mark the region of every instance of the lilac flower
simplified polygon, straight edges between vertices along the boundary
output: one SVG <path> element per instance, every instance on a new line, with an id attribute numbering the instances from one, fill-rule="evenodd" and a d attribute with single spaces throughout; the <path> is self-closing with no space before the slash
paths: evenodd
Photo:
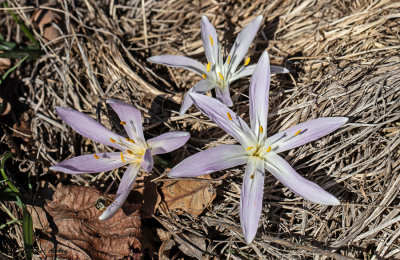
<path id="1" fill-rule="evenodd" d="M 247 76 L 252 75 L 255 69 L 255 65 L 248 66 L 250 59 L 249 57 L 244 60 L 245 55 L 259 28 L 263 18 L 261 15 L 256 18 L 239 33 L 231 50 L 228 56 L 224 62 L 216 31 L 214 27 L 209 21 L 206 16 L 202 16 L 201 23 L 201 35 L 206 56 L 208 62 L 206 66 L 195 60 L 183 56 L 169 55 L 154 56 L 147 59 L 151 62 L 165 65 L 173 67 L 179 67 L 187 69 L 194 72 L 203 77 L 201 81 L 191 88 L 185 96 L 182 106 L 180 110 L 180 115 L 183 115 L 194 102 L 188 96 L 189 93 L 203 93 L 215 88 L 217 99 L 228 106 L 233 106 L 229 91 L 229 87 L 232 82 L 240 78 Z M 271 73 L 288 73 L 287 69 L 277 66 L 271 66 Z M 237 70 L 238 67 L 243 60 L 244 64 Z"/>
<path id="2" fill-rule="evenodd" d="M 169 177 L 195 177 L 247 163 L 241 192 L 240 209 L 240 220 L 246 242 L 250 243 L 256 235 L 257 228 L 262 209 L 264 174 L 265 169 L 296 194 L 312 202 L 328 205 L 336 205 L 340 203 L 336 197 L 325 191 L 316 184 L 300 176 L 278 153 L 292 149 L 322 137 L 334 131 L 346 123 L 348 119 L 344 117 L 331 117 L 319 118 L 305 122 L 289 128 L 284 131 L 267 138 L 266 134 L 270 78 L 270 67 L 268 53 L 264 52 L 251 79 L 249 92 L 250 106 L 250 122 L 251 128 L 239 117 L 235 113 L 220 102 L 207 96 L 194 93 L 190 94 L 196 106 L 213 121 L 238 141 L 241 145 L 221 145 L 196 154 L 189 157 L 174 167 L 169 173 Z"/>
<path id="3" fill-rule="evenodd" d="M 186 132 L 174 132 L 166 133 L 146 141 L 143 135 L 141 116 L 140 111 L 128 104 L 118 100 L 107 100 L 107 102 L 119 116 L 121 125 L 125 128 L 129 138 L 123 137 L 107 129 L 102 125 L 93 119 L 82 113 L 72 109 L 67 108 L 55 107 L 59 116 L 78 133 L 85 137 L 106 145 L 110 146 L 119 150 L 119 152 L 113 152 L 99 153 L 79 156 L 64 161 L 49 168 L 69 174 L 95 173 L 109 171 L 127 165 L 128 167 L 124 174 L 115 197 L 115 201 L 105 210 L 99 218 L 101 220 L 106 220 L 112 217 L 122 205 L 125 201 L 131 190 L 140 167 L 146 172 L 150 172 L 153 167 L 153 160 L 152 156 L 170 152 L 184 145 L 191 135 Z"/>

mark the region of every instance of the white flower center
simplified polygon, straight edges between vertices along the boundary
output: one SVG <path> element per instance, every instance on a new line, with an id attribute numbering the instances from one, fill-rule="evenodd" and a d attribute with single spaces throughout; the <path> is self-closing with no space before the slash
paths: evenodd
<path id="1" fill-rule="evenodd" d="M 121 146 L 120 159 L 123 163 L 131 164 L 132 163 L 140 163 L 142 160 L 147 149 L 147 144 L 145 141 L 139 140 L 135 141 L 129 138 L 127 138 L 116 140 L 112 138 L 108 139 L 113 143 L 119 144 Z M 99 160 L 99 156 L 95 154 L 94 157 Z M 125 125 L 126 123 L 122 121 L 120 125 Z"/>

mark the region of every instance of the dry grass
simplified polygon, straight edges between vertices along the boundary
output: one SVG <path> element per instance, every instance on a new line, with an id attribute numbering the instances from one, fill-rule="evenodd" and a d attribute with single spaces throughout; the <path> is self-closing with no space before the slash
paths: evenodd
<path id="1" fill-rule="evenodd" d="M 61 40 L 56 44 L 41 40 L 45 55 L 15 77 L 23 82 L 26 92 L 18 100 L 34 112 L 31 123 L 32 143 L 20 145 L 19 162 L 34 165 L 27 170 L 37 182 L 48 180 L 54 183 L 61 181 L 60 176 L 48 171 L 48 166 L 73 156 L 107 148 L 89 141 L 66 128 L 54 112 L 55 105 L 71 107 L 96 117 L 97 108 L 103 124 L 112 128 L 104 101 L 108 98 L 117 98 L 133 103 L 145 114 L 146 135 L 151 136 L 171 130 L 190 130 L 193 137 L 185 148 L 166 157 L 175 163 L 202 149 L 222 143 L 232 143 L 232 139 L 192 107 L 187 115 L 179 117 L 178 112 L 183 94 L 200 79 L 192 73 L 178 69 L 172 69 L 148 63 L 145 58 L 153 55 L 166 54 L 186 55 L 205 62 L 200 35 L 200 16 L 206 14 L 215 26 L 227 51 L 239 30 L 257 15 L 263 14 L 265 19 L 250 52 L 252 61 L 256 61 L 265 48 L 269 51 L 273 64 L 283 65 L 291 70 L 291 76 L 274 76 L 271 91 L 269 134 L 275 133 L 297 123 L 321 116 L 346 116 L 351 118 L 350 123 L 329 136 L 287 153 L 286 158 L 301 174 L 337 196 L 343 204 L 335 207 L 318 205 L 304 201 L 267 174 L 264 195 L 264 206 L 257 237 L 250 246 L 244 243 L 240 229 L 238 211 L 243 168 L 229 169 L 230 176 L 219 182 L 217 199 L 208 211 L 194 220 L 188 215 L 156 216 L 162 225 L 182 237 L 204 237 L 208 243 L 207 251 L 224 259 L 275 258 L 279 259 L 330 258 L 360 258 L 369 259 L 400 258 L 400 195 L 400 54 L 400 2 L 387 0 L 377 1 L 289 1 L 281 0 L 267 1 L 231 2 L 170 0 L 164 1 L 146 1 L 144 9 L 140 0 L 121 1 L 71 1 L 58 1 L 56 6 L 40 6 L 58 13 L 63 19 Z M 69 182 L 85 185 L 95 185 L 104 191 L 112 179 L 118 179 L 122 172 L 68 177 Z M 248 118 L 248 78 L 231 85 L 235 104 L 233 110 Z M 27 24 L 34 8 L 22 2 L 9 0 L 9 5 Z M 19 29 L 9 18 L 2 16 L 1 22 L 7 26 L 8 34 L 21 41 Z M 8 239 L 22 235 L 13 229 L 8 232 Z M 13 255 L 12 248 L 3 246 L 5 254 Z M 181 239 L 175 239 L 180 243 L 187 243 Z"/>

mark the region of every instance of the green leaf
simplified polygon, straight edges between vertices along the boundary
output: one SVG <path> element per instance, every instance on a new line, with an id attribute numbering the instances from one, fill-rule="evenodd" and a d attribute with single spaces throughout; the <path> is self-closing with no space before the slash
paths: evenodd
<path id="1" fill-rule="evenodd" d="M 26 56 L 17 63 L 16 65 L 11 68 L 4 74 L 0 80 L 0 86 L 4 80 L 5 80 L 7 76 L 19 66 L 30 56 L 28 55 Z"/>
<path id="2" fill-rule="evenodd" d="M 33 44 L 38 45 L 38 43 L 37 41 L 31 32 L 26 26 L 21 19 L 10 10 L 8 10 L 8 11 L 14 20 L 20 27 L 20 28 Z M 9 8 L 9 7 L 8 3 L 4 2 L 3 3 L 3 7 L 5 8 Z"/>
<path id="3" fill-rule="evenodd" d="M 15 223 L 20 223 L 21 221 L 17 219 L 12 219 L 14 220 L 11 220 L 0 226 L 0 230 L 6 227 L 7 226 L 11 225 Z"/>
<path id="4" fill-rule="evenodd" d="M 17 43 L 13 42 L 9 42 L 2 40 L 0 40 L 0 50 L 10 50 L 14 49 L 17 45 Z"/>
<path id="5" fill-rule="evenodd" d="M 4 167 L 5 167 L 5 163 L 7 160 L 8 159 L 12 157 L 12 153 L 8 152 L 9 153 L 4 154 L 1 159 L 0 171 L 4 180 L 6 181 L 9 188 L 14 192 L 18 194 L 19 194 L 19 190 L 15 187 L 9 179 L 5 172 Z"/>
<path id="6" fill-rule="evenodd" d="M 23 233 L 24 247 L 26 255 L 26 259 L 32 259 L 33 251 L 33 223 L 31 215 L 24 204 L 23 210 L 22 225 L 23 229 Z"/>

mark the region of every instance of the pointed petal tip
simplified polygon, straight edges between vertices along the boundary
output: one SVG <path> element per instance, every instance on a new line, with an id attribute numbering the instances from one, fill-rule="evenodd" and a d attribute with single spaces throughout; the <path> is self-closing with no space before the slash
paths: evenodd
<path id="1" fill-rule="evenodd" d="M 335 206 L 340 205 L 340 202 L 334 195 L 330 194 L 331 196 L 328 198 L 327 199 L 325 203 L 324 204 L 326 205 L 330 205 Z"/>
<path id="2" fill-rule="evenodd" d="M 71 110 L 70 108 L 60 107 L 61 106 L 56 106 L 55 109 L 56 113 L 61 117 L 61 114 L 65 111 Z"/>
<path id="3" fill-rule="evenodd" d="M 254 235 L 244 234 L 244 238 L 246 243 L 249 244 L 254 240 L 255 234 Z"/>
<path id="4" fill-rule="evenodd" d="M 106 212 L 104 212 L 99 216 L 99 220 L 103 221 L 108 220 L 111 216 L 107 213 L 106 215 Z"/>
<path id="5" fill-rule="evenodd" d="M 343 123 L 344 124 L 348 122 L 349 118 L 347 117 L 341 117 L 341 119 Z"/>
<path id="6" fill-rule="evenodd" d="M 335 129 L 335 130 L 347 123 L 349 119 L 348 117 L 326 117 L 332 119 L 338 127 L 336 128 Z"/>
<path id="7" fill-rule="evenodd" d="M 206 18 L 208 17 L 204 15 L 201 17 L 201 21 L 204 22 L 209 22 L 208 18 Z"/>
<path id="8" fill-rule="evenodd" d="M 148 58 L 147 57 L 147 61 L 153 63 L 154 63 L 154 59 L 155 60 L 154 58 L 157 56 L 153 56 Z"/>

